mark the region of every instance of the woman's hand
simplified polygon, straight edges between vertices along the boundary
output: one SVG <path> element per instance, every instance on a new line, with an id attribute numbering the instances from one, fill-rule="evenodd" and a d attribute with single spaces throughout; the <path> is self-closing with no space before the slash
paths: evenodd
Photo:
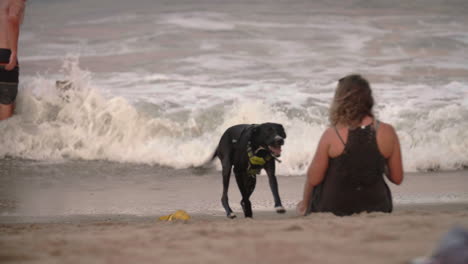
<path id="1" fill-rule="evenodd" d="M 303 201 L 305 200 L 303 200 L 299 202 L 296 207 L 296 211 L 298 215 L 305 216 L 307 210 L 307 206 L 305 202 Z"/>

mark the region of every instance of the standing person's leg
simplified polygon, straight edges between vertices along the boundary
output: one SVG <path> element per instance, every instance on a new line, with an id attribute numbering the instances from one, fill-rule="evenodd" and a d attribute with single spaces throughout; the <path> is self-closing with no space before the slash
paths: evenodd
<path id="1" fill-rule="evenodd" d="M 0 121 L 3 120 L 7 119 L 13 115 L 13 104 L 7 105 L 0 104 Z"/>
<path id="2" fill-rule="evenodd" d="M 26 0 L 2 0 L 0 3 L 0 80 L 0 121 L 8 118 L 13 114 L 14 108 L 14 103 L 18 90 L 18 79 L 19 71 L 17 54 L 18 56 L 18 43 L 20 28 L 24 15 L 25 4 Z"/>
<path id="3" fill-rule="evenodd" d="M 17 94 L 18 90 L 19 68 L 17 67 L 10 71 L 5 70 L 3 66 L 0 66 L 0 120 L 7 119 L 13 115 L 14 108 L 14 104 Z"/>

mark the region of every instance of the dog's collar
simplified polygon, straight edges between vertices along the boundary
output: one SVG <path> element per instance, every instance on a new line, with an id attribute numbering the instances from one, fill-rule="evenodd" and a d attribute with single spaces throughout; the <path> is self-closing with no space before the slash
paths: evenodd
<path id="1" fill-rule="evenodd" d="M 264 165 L 273 157 L 270 152 L 266 149 L 262 147 L 257 148 L 254 152 L 251 146 L 250 140 L 247 145 L 247 152 L 249 160 L 249 165 L 247 170 L 249 175 L 253 176 L 254 177 L 259 174 Z M 261 150 L 265 150 L 269 153 L 263 157 L 255 155 Z"/>
<path id="2" fill-rule="evenodd" d="M 249 141 L 247 148 L 247 152 L 249 159 L 250 163 L 253 165 L 258 165 L 263 166 L 268 161 L 272 158 L 272 156 L 267 149 L 266 149 L 262 147 L 257 148 L 257 150 L 253 151 L 250 145 L 250 143 Z M 255 155 L 261 150 L 267 150 L 268 152 L 268 154 L 263 157 Z"/>

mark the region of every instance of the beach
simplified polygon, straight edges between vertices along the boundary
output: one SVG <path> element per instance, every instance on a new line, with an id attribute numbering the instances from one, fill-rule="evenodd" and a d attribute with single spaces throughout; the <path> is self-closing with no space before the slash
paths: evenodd
<path id="1" fill-rule="evenodd" d="M 340 263 L 354 261 L 361 263 L 405 263 L 420 256 L 429 256 L 445 232 L 456 226 L 468 228 L 468 175 L 466 171 L 421 173 L 409 173 L 401 186 L 390 185 L 394 194 L 395 210 L 392 214 L 376 213 L 339 217 L 325 213 L 315 214 L 305 217 L 297 216 L 294 207 L 300 198 L 304 181 L 304 176 L 279 176 L 280 191 L 287 214 L 276 214 L 273 209 L 273 201 L 266 176 L 260 175 L 252 198 L 254 219 L 244 219 L 239 204 L 240 196 L 235 182 L 230 189 L 230 203 L 237 216 L 236 220 L 226 218 L 220 202 L 221 188 L 221 174 L 215 169 L 200 171 L 192 169 L 180 170 L 158 167 L 102 162 L 69 162 L 62 164 L 44 164 L 36 162 L 9 160 L 9 167 L 12 174 L 10 178 L 3 178 L 1 197 L 0 236 L 0 262 L 5 263 L 238 263 L 301 263 L 313 261 L 320 263 Z M 187 211 L 192 217 L 189 221 L 159 221 L 158 217 L 174 212 L 179 209 Z M 70 171 L 81 172 L 74 182 L 65 177 Z M 40 181 L 24 180 L 32 171 Z M 2 161 L 2 169 L 7 165 Z M 94 175 L 86 179 L 85 175 Z"/>
<path id="2" fill-rule="evenodd" d="M 0 263 L 349 263 L 407 263 L 414 258 L 430 255 L 444 233 L 456 226 L 468 228 L 468 19 L 468 2 L 459 0 L 390 1 L 382 0 L 273 1 L 165 0 L 91 0 L 69 1 L 28 1 L 19 41 L 20 81 L 14 116 L 0 123 Z M 394 212 L 390 214 L 375 213 L 338 217 L 328 214 L 296 215 L 295 207 L 301 198 L 306 172 L 323 131 L 329 126 L 329 109 L 339 78 L 352 73 L 360 74 L 369 80 L 375 101 L 374 114 L 377 119 L 395 127 L 401 146 L 405 179 L 399 187 L 389 183 L 393 196 Z M 267 176 L 263 173 L 257 177 L 257 185 L 252 197 L 254 219 L 245 219 L 241 210 L 239 190 L 232 175 L 228 198 L 237 218 L 228 220 L 221 205 L 222 183 L 219 160 L 209 163 L 224 130 L 238 124 L 260 124 L 266 122 L 282 123 L 287 135 L 276 171 L 281 199 L 287 214 L 275 214 Z M 183 209 L 193 217 L 188 221 L 162 222 L 157 218 Z"/>
<path id="3" fill-rule="evenodd" d="M 0 259 L 2 263 L 200 263 L 302 263 L 306 262 L 333 263 L 353 262 L 366 263 L 409 263 L 408 261 L 419 256 L 430 255 L 442 235 L 455 225 L 468 228 L 468 205 L 434 205 L 411 209 L 401 209 L 389 215 L 375 213 L 346 217 L 336 217 L 329 214 L 319 214 L 306 217 L 297 217 L 289 214 L 281 217 L 275 216 L 270 212 L 261 214 L 255 219 L 243 219 L 229 220 L 225 218 L 196 215 L 189 222 L 158 222 L 152 217 L 141 217 L 129 219 L 112 216 L 83 219 L 64 219 L 58 222 L 33 224 L 0 224 Z"/>

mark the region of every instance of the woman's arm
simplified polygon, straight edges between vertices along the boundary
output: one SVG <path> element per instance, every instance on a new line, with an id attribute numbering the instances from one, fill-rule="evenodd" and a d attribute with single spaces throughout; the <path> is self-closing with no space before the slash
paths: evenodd
<path id="1" fill-rule="evenodd" d="M 403 179 L 403 170 L 401 150 L 399 140 L 397 135 L 393 127 L 389 125 L 389 130 L 390 134 L 393 139 L 392 141 L 393 141 L 391 153 L 387 160 L 387 164 L 389 171 L 387 175 L 387 178 L 393 183 L 398 185 L 402 183 Z"/>
<path id="2" fill-rule="evenodd" d="M 302 201 L 297 205 L 297 210 L 300 215 L 305 215 L 308 206 L 310 202 L 310 199 L 312 194 L 313 188 L 322 182 L 324 178 L 326 171 L 328 167 L 328 163 L 330 142 L 330 129 L 327 129 L 323 134 L 319 142 L 317 147 L 316 152 L 311 163 L 308 168 L 306 180 L 304 188 L 303 197 Z"/>

